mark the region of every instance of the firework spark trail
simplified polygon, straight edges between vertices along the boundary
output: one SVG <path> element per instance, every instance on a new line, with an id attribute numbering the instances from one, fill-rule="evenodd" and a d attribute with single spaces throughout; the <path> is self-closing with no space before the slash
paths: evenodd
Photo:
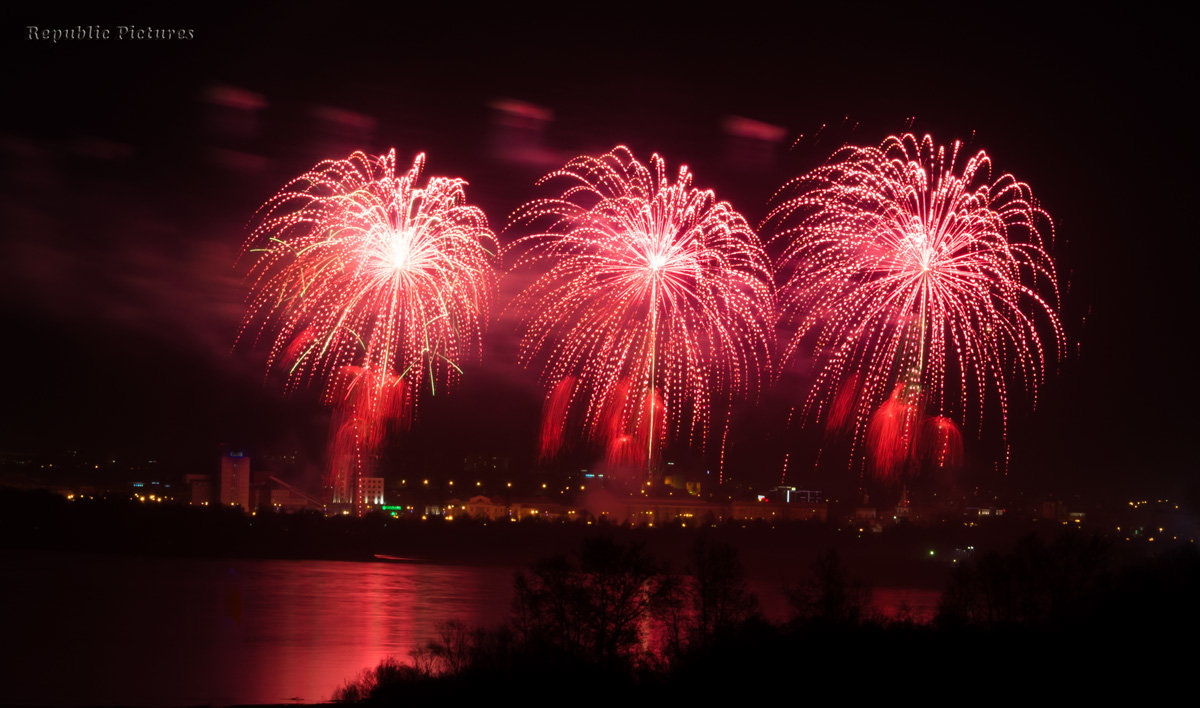
<path id="1" fill-rule="evenodd" d="M 827 432 L 832 432 L 843 429 L 854 418 L 856 398 L 858 393 L 858 377 L 852 374 L 842 385 L 828 412 L 826 426 Z M 789 423 L 791 419 L 791 412 L 789 412 Z"/>
<path id="2" fill-rule="evenodd" d="M 575 378 L 568 376 L 557 383 L 547 398 L 544 404 L 542 427 L 540 438 L 539 461 L 545 461 L 552 458 L 563 447 L 564 441 L 564 429 L 571 402 L 575 389 Z"/>
<path id="3" fill-rule="evenodd" d="M 727 414 L 724 429 L 721 440 L 721 445 L 719 454 L 718 473 L 718 485 L 724 487 L 724 482 L 725 461 L 727 452 L 728 436 L 731 419 L 728 413 Z"/>
<path id="4" fill-rule="evenodd" d="M 268 367 L 284 369 L 289 390 L 316 382 L 323 387 L 325 399 L 358 426 L 359 456 L 379 442 L 382 423 L 411 417 L 418 390 L 451 384 L 461 373 L 459 362 L 480 353 L 482 331 L 496 286 L 496 244 L 483 211 L 466 203 L 464 179 L 433 177 L 417 186 L 425 155 L 419 154 L 408 171 L 397 176 L 395 151 L 374 158 L 357 151 L 346 160 L 328 160 L 290 182 L 258 211 L 259 222 L 244 247 L 253 257 L 251 295 L 239 339 L 269 339 Z"/>
<path id="5" fill-rule="evenodd" d="M 904 384 L 898 384 L 892 394 L 871 416 L 867 430 L 867 447 L 877 476 L 886 479 L 894 479 L 900 476 L 914 453 L 919 415 L 918 407 L 906 394 Z"/>
<path id="6" fill-rule="evenodd" d="M 889 137 L 878 147 L 844 147 L 825 164 L 785 185 L 782 199 L 767 218 L 786 245 L 778 265 L 786 275 L 780 293 L 781 320 L 797 329 L 785 349 L 785 361 L 811 346 L 818 370 L 806 407 L 813 416 L 845 417 L 836 393 L 846 385 L 859 388 L 853 416 L 855 441 L 862 442 L 873 411 L 890 400 L 889 393 L 903 383 L 908 404 L 982 429 L 990 395 L 995 395 L 1001 438 L 1006 440 L 1012 378 L 1036 402 L 1037 389 L 1046 376 L 1047 350 L 1061 353 L 1064 337 L 1057 310 L 1057 277 L 1041 231 L 1053 229 L 1049 217 L 1034 203 L 1029 186 L 1007 173 L 992 181 L 990 159 L 983 150 L 962 161 L 959 142 L 948 148 L 910 134 Z"/>
<path id="7" fill-rule="evenodd" d="M 514 216 L 514 221 L 540 230 L 519 240 L 511 247 L 520 253 L 517 266 L 546 271 L 516 299 L 522 315 L 522 362 L 543 361 L 542 376 L 549 383 L 576 376 L 579 390 L 574 398 L 583 429 L 612 436 L 609 449 L 631 449 L 625 438 L 638 441 L 639 455 L 651 466 L 655 453 L 671 434 L 682 432 L 704 444 L 713 404 L 756 392 L 771 366 L 774 302 L 770 264 L 756 235 L 742 215 L 709 191 L 692 188 L 692 175 L 684 165 L 672 183 L 661 158 L 653 155 L 649 167 L 637 161 L 625 146 L 598 157 L 579 156 L 538 183 L 563 183 L 561 197 L 529 201 Z"/>

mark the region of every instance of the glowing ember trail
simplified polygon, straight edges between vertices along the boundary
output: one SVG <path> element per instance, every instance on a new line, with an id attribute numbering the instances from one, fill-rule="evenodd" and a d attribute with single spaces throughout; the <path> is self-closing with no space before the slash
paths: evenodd
<path id="1" fill-rule="evenodd" d="M 961 463 L 962 451 L 961 434 L 952 420 L 943 416 L 932 416 L 925 421 L 920 451 L 924 458 L 939 467 L 955 467 Z"/>
<path id="2" fill-rule="evenodd" d="M 570 408 L 571 398 L 574 392 L 575 377 L 567 377 L 558 382 L 544 404 L 542 427 L 540 438 L 539 460 L 544 461 L 552 458 L 563 445 L 565 420 Z"/>
<path id="3" fill-rule="evenodd" d="M 1007 173 L 992 181 L 990 159 L 983 150 L 963 162 L 958 141 L 950 148 L 935 145 L 931 137 L 891 136 L 878 147 L 844 147 L 825 164 L 784 186 L 782 200 L 768 218 L 786 245 L 779 265 L 786 277 L 780 295 L 782 321 L 797 329 L 785 350 L 785 361 L 810 347 L 818 369 L 807 407 L 811 415 L 829 415 L 830 425 L 852 424 L 856 443 L 867 442 L 875 475 L 890 480 L 915 471 L 915 461 L 923 456 L 940 464 L 956 464 L 961 455 L 961 439 L 953 418 L 981 430 L 990 404 L 1005 438 L 1012 384 L 1028 391 L 1032 404 L 1045 375 L 1048 348 L 1057 354 L 1065 341 L 1057 311 L 1058 293 L 1054 263 L 1045 249 L 1043 230 L 1053 234 L 1050 219 L 1034 202 L 1029 186 Z M 936 415 L 921 423 L 927 410 Z"/>
<path id="4" fill-rule="evenodd" d="M 260 221 L 245 245 L 245 252 L 253 255 L 250 302 L 239 339 L 269 340 L 268 366 L 284 370 L 289 390 L 318 381 L 328 402 L 337 409 L 331 454 L 330 482 L 336 502 L 353 502 L 358 513 L 363 512 L 363 477 L 388 425 L 408 425 L 420 390 L 427 388 L 432 394 L 460 376 L 459 361 L 479 354 L 482 332 L 495 288 L 495 240 L 483 211 L 466 203 L 464 179 L 432 177 L 421 188 L 417 183 L 425 158 L 419 154 L 408 171 L 397 177 L 395 150 L 375 158 L 357 151 L 346 160 L 326 161 L 288 184 L 259 209 Z"/>
<path id="5" fill-rule="evenodd" d="M 708 190 L 695 189 L 686 165 L 671 182 L 662 159 L 654 154 L 648 167 L 637 161 L 625 146 L 598 157 L 578 157 L 538 182 L 562 184 L 560 197 L 528 202 L 513 219 L 541 231 L 518 240 L 512 247 L 520 253 L 517 265 L 543 271 L 516 300 L 522 315 L 522 361 L 541 361 L 544 380 L 552 387 L 571 380 L 572 394 L 553 391 L 545 411 L 561 418 L 544 424 L 543 455 L 551 454 L 561 441 L 552 434 L 569 420 L 605 446 L 611 463 L 644 464 L 650 471 L 668 436 L 686 431 L 690 439 L 705 443 L 713 405 L 755 392 L 771 367 L 774 307 L 770 265 L 758 239 L 743 216 Z M 570 411 L 560 406 L 564 394 L 572 404 Z"/>

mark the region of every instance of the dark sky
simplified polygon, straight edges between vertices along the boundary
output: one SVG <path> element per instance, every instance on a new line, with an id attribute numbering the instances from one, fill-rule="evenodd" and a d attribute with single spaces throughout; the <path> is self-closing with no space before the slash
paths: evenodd
<path id="1" fill-rule="evenodd" d="M 874 144 L 905 129 L 989 151 L 997 168 L 1027 182 L 1056 225 L 1055 256 L 1063 287 L 1062 316 L 1071 349 L 1045 387 L 1038 411 L 1015 411 L 1010 432 L 1013 481 L 1035 492 L 1170 493 L 1195 488 L 1192 284 L 1196 252 L 1195 199 L 1194 54 L 1180 19 L 1141 10 L 1053 15 L 1009 5 L 780 10 L 734 2 L 723 14 L 688 6 L 659 11 L 610 3 L 475 10 L 465 5 L 389 3 L 385 12 L 353 3 L 299 2 L 249 10 L 166 10 L 151 2 L 116 10 L 55 10 L 35 6 L 3 9 L 5 110 L 0 115 L 0 309 L 8 384 L 0 401 L 0 449 L 7 451 L 89 450 L 158 456 L 205 469 L 222 442 L 267 454 L 293 448 L 319 458 L 326 415 L 310 396 L 281 397 L 277 380 L 264 378 L 261 353 L 233 346 L 246 288 L 234 263 L 254 210 L 285 182 L 324 158 L 396 147 L 402 160 L 427 151 L 427 174 L 462 175 L 498 233 L 541 174 L 574 155 L 628 143 L 639 156 L 661 151 L 672 169 L 682 162 L 757 224 L 775 187 L 819 163 L 844 142 Z M 540 393 L 534 375 L 516 367 L 510 321 L 502 317 L 490 330 L 485 361 L 453 396 L 422 404 L 421 421 L 403 444 L 414 468 L 499 449 L 521 465 L 532 454 Z M 793 448 L 799 477 L 848 474 L 841 463 L 811 474 L 813 450 L 802 434 L 784 434 L 781 419 L 804 392 L 799 373 L 768 394 L 759 409 L 742 413 L 733 465 L 743 478 L 762 483 L 778 475 L 780 451 Z M 111 41 L 31 41 L 26 27 L 63 28 L 91 24 L 111 29 Z M 549 111 L 528 131 L 506 129 L 494 104 L 508 98 Z M 726 127 L 733 116 L 784 128 L 776 142 L 734 137 Z M 188 40 L 117 40 L 120 25 L 194 30 Z"/>

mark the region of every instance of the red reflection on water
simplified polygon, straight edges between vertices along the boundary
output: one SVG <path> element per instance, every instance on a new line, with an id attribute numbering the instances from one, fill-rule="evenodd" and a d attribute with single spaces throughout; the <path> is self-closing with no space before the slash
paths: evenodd
<path id="1" fill-rule="evenodd" d="M 5 617 L 0 652 L 6 678 L 0 685 L 0 705 L 134 705 L 157 706 L 261 704 L 326 701 L 339 686 L 389 655 L 406 662 L 411 648 L 437 636 L 438 624 L 455 619 L 469 626 L 495 626 L 508 618 L 512 592 L 512 568 L 385 562 L 367 563 L 304 561 L 162 559 L 61 553 L 0 553 L 6 581 L 0 585 L 0 601 L 14 610 Z M 936 613 L 938 591 L 877 587 L 870 606 L 878 616 L 928 621 Z M 768 619 L 782 621 L 790 613 L 782 587 L 798 578 L 751 578 L 749 583 Z"/>
<path id="2" fill-rule="evenodd" d="M 346 680 L 391 655 L 405 660 L 413 646 L 435 636 L 438 623 L 456 619 L 468 624 L 495 625 L 508 618 L 512 569 L 383 562 L 374 563 L 244 560 L 229 561 L 143 558 L 73 554 L 2 554 L 7 578 L 3 590 L 6 606 L 24 608 L 6 618 L 0 655 L 7 677 L 0 685 L 0 704 L 185 706 L 324 701 Z"/>
<path id="3" fill-rule="evenodd" d="M 502 594 L 509 592 L 512 572 L 507 569 L 454 567 L 405 563 L 306 563 L 287 563 L 258 579 L 272 587 L 253 607 L 256 615 L 247 618 L 249 645 L 261 644 L 265 650 L 252 652 L 253 667 L 245 672 L 246 683 L 239 687 L 238 701 L 263 702 L 299 698 L 306 701 L 327 700 L 338 686 L 391 655 L 406 661 L 411 648 L 435 636 L 438 624 L 455 618 L 470 624 L 493 625 L 506 619 L 508 602 L 495 602 L 497 590 Z M 296 574 L 295 565 L 303 565 L 303 572 Z"/>

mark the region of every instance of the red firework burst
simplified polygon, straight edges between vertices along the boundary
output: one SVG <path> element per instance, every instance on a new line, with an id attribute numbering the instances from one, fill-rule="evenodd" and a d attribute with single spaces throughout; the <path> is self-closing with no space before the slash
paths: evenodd
<path id="1" fill-rule="evenodd" d="M 879 147 L 845 147 L 823 165 L 784 186 L 785 196 L 767 219 L 780 227 L 777 237 L 787 242 L 779 266 L 788 274 L 780 295 L 782 319 L 796 330 L 785 350 L 785 359 L 810 346 L 817 364 L 816 379 L 808 400 L 810 413 L 854 421 L 855 440 L 869 439 L 879 477 L 897 477 L 912 456 L 920 421 L 910 417 L 936 411 L 942 460 L 951 460 L 957 433 L 951 416 L 981 429 L 989 399 L 994 399 L 1002 438 L 1006 436 L 1012 382 L 1028 391 L 1033 403 L 1046 374 L 1047 350 L 1060 351 L 1063 341 L 1054 264 L 1046 250 L 1043 232 L 1052 229 L 1049 217 L 1035 204 L 1029 187 L 1009 174 L 991 179 L 991 160 L 983 150 L 962 161 L 959 142 L 949 148 L 936 146 L 931 137 L 889 136 Z M 837 394 L 847 386 L 859 389 L 852 416 L 845 416 L 845 402 Z"/>
<path id="2" fill-rule="evenodd" d="M 662 159 L 656 154 L 646 167 L 623 146 L 599 157 L 577 157 L 539 183 L 562 183 L 561 197 L 529 201 L 513 218 L 542 230 L 513 244 L 521 254 L 517 265 L 545 271 L 516 300 L 522 314 L 522 360 L 541 361 L 544 379 L 552 386 L 572 386 L 572 393 L 553 392 L 551 398 L 576 402 L 583 429 L 604 440 L 611 458 L 653 462 L 654 454 L 670 433 L 682 430 L 704 442 L 713 403 L 756 391 L 763 376 L 770 370 L 774 314 L 771 268 L 759 241 L 744 217 L 708 190 L 695 189 L 686 165 L 671 182 Z M 546 410 L 567 418 L 559 405 Z M 543 441 L 543 452 L 552 452 L 553 445 Z"/>
<path id="3" fill-rule="evenodd" d="M 357 457 L 379 445 L 382 423 L 408 420 L 419 389 L 449 384 L 461 373 L 458 362 L 479 353 L 483 328 L 495 287 L 495 242 L 483 211 L 466 203 L 465 180 L 432 176 L 421 186 L 417 185 L 425 155 L 418 155 L 408 171 L 397 176 L 395 150 L 376 158 L 357 152 L 345 160 L 326 161 L 286 185 L 259 210 L 261 220 L 244 247 L 255 258 L 250 274 L 253 285 L 240 338 L 266 336 L 270 342 L 268 366 L 284 368 L 289 388 L 316 381 L 355 432 Z"/>

